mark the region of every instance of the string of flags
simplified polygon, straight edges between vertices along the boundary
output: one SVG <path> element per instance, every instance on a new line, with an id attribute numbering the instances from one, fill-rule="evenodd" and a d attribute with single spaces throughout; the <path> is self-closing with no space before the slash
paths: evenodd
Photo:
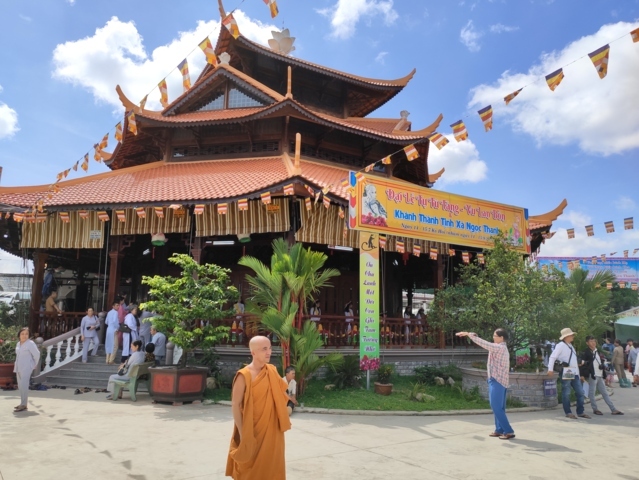
<path id="1" fill-rule="evenodd" d="M 634 221 L 633 217 L 625 218 L 623 224 L 624 230 L 630 230 L 634 229 Z M 604 222 L 605 233 L 615 233 L 615 227 L 613 221 L 608 221 Z M 595 235 L 595 230 L 594 225 L 588 225 L 584 227 L 587 236 L 591 237 Z M 567 228 L 567 235 L 568 239 L 575 239 L 575 228 Z M 551 232 L 553 233 L 548 237 L 543 238 L 551 238 L 555 232 Z"/>

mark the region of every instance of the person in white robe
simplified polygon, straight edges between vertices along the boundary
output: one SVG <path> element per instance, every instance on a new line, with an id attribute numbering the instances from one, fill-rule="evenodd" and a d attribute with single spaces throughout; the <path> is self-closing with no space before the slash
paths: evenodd
<path id="1" fill-rule="evenodd" d="M 131 353 L 130 346 L 133 341 L 138 340 L 138 327 L 136 315 L 137 313 L 137 308 L 133 308 L 125 317 L 124 324 L 129 327 L 131 333 L 123 333 L 123 339 L 122 360 L 128 359 L 128 358 Z"/>
<path id="2" fill-rule="evenodd" d="M 121 364 L 119 368 L 119 372 L 123 369 L 125 370 L 121 373 L 110 375 L 107 386 L 107 391 L 113 392 L 114 387 L 113 382 L 117 380 L 128 380 L 131 367 L 135 365 L 144 363 L 145 353 L 142 349 L 142 341 L 137 339 L 131 343 L 131 354 L 127 361 Z M 108 395 L 107 398 L 109 400 L 113 399 L 112 395 Z"/>
<path id="3" fill-rule="evenodd" d="M 120 303 L 116 301 L 112 306 L 112 310 L 107 314 L 105 322 L 106 328 L 105 344 L 106 360 L 106 364 L 115 364 L 115 360 L 118 348 L 119 348 L 119 316 L 118 312 Z"/>
<path id="4" fill-rule="evenodd" d="M 83 343 L 82 358 L 82 363 L 87 363 L 90 344 L 93 343 L 93 348 L 92 357 L 97 354 L 100 343 L 98 333 L 100 326 L 99 319 L 94 313 L 93 308 L 87 308 L 87 315 L 82 318 L 80 329 L 81 327 L 81 339 Z"/>
<path id="5" fill-rule="evenodd" d="M 40 359 L 40 353 L 35 343 L 29 339 L 29 329 L 25 327 L 20 330 L 18 340 L 16 347 L 16 358 L 14 366 L 14 372 L 16 374 L 21 400 L 20 405 L 14 408 L 14 412 L 27 411 L 28 395 L 31 376 Z"/>

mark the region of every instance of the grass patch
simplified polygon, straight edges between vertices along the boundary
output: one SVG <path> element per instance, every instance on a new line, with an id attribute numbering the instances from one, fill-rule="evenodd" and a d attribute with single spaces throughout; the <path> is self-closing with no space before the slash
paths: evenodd
<path id="1" fill-rule="evenodd" d="M 218 402 L 222 400 L 226 400 L 231 401 L 231 389 L 227 387 L 223 387 L 221 388 L 217 388 L 212 390 L 207 388 L 204 393 L 205 400 L 206 399 L 212 400 Z"/>

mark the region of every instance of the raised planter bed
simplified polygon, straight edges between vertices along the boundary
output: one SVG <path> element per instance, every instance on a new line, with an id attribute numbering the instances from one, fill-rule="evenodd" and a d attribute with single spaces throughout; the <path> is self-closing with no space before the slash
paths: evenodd
<path id="1" fill-rule="evenodd" d="M 546 372 L 540 373 L 513 373 L 511 372 L 509 376 L 510 383 L 508 391 L 508 396 L 532 407 L 553 408 L 558 405 L 557 393 L 556 378 L 552 379 L 547 376 Z M 483 398 L 488 399 L 487 371 L 482 369 L 462 367 L 462 389 L 469 390 L 478 386 L 480 394 Z"/>
<path id="2" fill-rule="evenodd" d="M 5 364 L 0 364 L 0 386 L 4 386 L 11 382 L 11 384 L 15 383 L 15 375 L 13 371 L 14 367 L 14 363 L 7 363 Z"/>
<path id="3" fill-rule="evenodd" d="M 204 391 L 206 387 L 206 381 L 208 370 L 206 367 L 191 367 L 179 368 L 175 366 L 168 366 L 164 367 L 153 367 L 149 369 L 150 376 L 149 387 L 149 392 L 153 401 L 158 402 L 168 402 L 176 405 L 180 405 L 185 402 L 196 402 L 202 400 Z"/>

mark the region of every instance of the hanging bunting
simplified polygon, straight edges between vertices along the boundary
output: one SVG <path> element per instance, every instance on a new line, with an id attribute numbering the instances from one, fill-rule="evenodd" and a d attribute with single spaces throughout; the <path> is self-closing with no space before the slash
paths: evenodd
<path id="1" fill-rule="evenodd" d="M 610 257 L 612 257 L 618 253 L 616 252 L 611 252 L 610 255 Z"/>
<path id="2" fill-rule="evenodd" d="M 81 210 L 77 212 L 79 216 L 82 220 L 87 220 L 89 217 L 89 212 L 85 210 Z"/>
<path id="3" fill-rule="evenodd" d="M 401 253 L 405 253 L 404 242 L 403 240 L 396 240 L 396 252 Z"/>
<path id="4" fill-rule="evenodd" d="M 606 259 L 606 255 L 605 254 L 601 254 L 601 262 L 604 263 L 605 263 Z"/>
<path id="5" fill-rule="evenodd" d="M 611 282 L 607 282 L 609 283 L 606 283 L 606 288 L 609 290 L 611 290 L 613 285 Z"/>
<path id="6" fill-rule="evenodd" d="M 139 105 L 141 110 L 144 110 L 148 98 L 148 94 L 141 100 Z"/>
<path id="7" fill-rule="evenodd" d="M 597 263 L 597 257 L 595 256 L 594 255 L 591 259 L 591 264 L 596 265 Z"/>
<path id="8" fill-rule="evenodd" d="M 493 113 L 492 106 L 488 104 L 488 106 L 478 111 L 479 116 L 484 124 L 485 130 L 487 132 L 492 130 L 493 124 Z"/>
<path id="9" fill-rule="evenodd" d="M 120 210 L 115 210 L 115 211 L 118 221 L 123 223 L 126 222 L 126 215 L 125 210 L 119 209 Z"/>
<path id="10" fill-rule="evenodd" d="M 571 229 L 567 229 L 567 234 L 569 239 L 571 239 L 575 238 L 575 235 L 574 228 L 569 228 Z"/>
<path id="11" fill-rule="evenodd" d="M 327 196 L 323 196 L 323 203 L 326 209 L 330 208 L 330 200 Z"/>
<path id="12" fill-rule="evenodd" d="M 624 229 L 627 230 L 632 229 L 634 228 L 633 221 L 633 217 L 629 217 L 624 219 Z"/>
<path id="13" fill-rule="evenodd" d="M 133 111 L 131 111 L 128 115 L 128 131 L 129 131 L 135 135 L 137 135 L 138 134 L 136 120 L 135 115 Z"/>
<path id="14" fill-rule="evenodd" d="M 80 161 L 76 161 L 76 162 L 73 167 L 72 166 L 73 171 L 77 171 L 78 170 L 79 162 Z"/>
<path id="15" fill-rule="evenodd" d="M 455 249 L 449 248 L 449 256 L 453 257 L 457 254 L 456 253 Z"/>
<path id="16" fill-rule="evenodd" d="M 341 180 L 341 184 L 343 188 L 348 188 L 350 184 L 350 182 L 348 178 Z"/>
<path id="17" fill-rule="evenodd" d="M 294 195 L 294 186 L 291 182 L 291 184 L 285 185 L 283 188 L 284 195 Z"/>
<path id="18" fill-rule="evenodd" d="M 243 199 L 238 200 L 238 210 L 241 211 L 248 211 L 249 208 L 248 199 L 245 198 Z"/>
<path id="19" fill-rule="evenodd" d="M 218 62 L 215 52 L 209 37 L 206 37 L 199 45 L 205 56 L 207 61 L 210 65 L 217 66 Z"/>
<path id="20" fill-rule="evenodd" d="M 412 161 L 418 158 L 419 158 L 419 154 L 414 145 L 412 144 L 403 148 L 404 151 L 408 161 Z"/>
<path id="21" fill-rule="evenodd" d="M 14 211 L 13 216 L 14 221 L 18 222 L 18 223 L 22 222 L 24 218 L 24 214 L 23 213 L 15 212 Z"/>
<path id="22" fill-rule="evenodd" d="M 217 211 L 218 215 L 226 215 L 228 210 L 228 204 L 226 203 L 222 203 L 217 205 Z"/>
<path id="23" fill-rule="evenodd" d="M 99 163 L 101 163 L 102 159 L 100 152 L 99 146 L 97 143 L 94 147 L 94 160 Z"/>
<path id="24" fill-rule="evenodd" d="M 240 35 L 240 33 L 239 28 L 235 19 L 234 18 L 232 13 L 231 13 L 225 17 L 222 23 L 228 30 L 235 39 L 237 39 Z"/>
<path id="25" fill-rule="evenodd" d="M 633 251 L 633 257 L 639 250 L 639 248 L 635 248 Z"/>
<path id="26" fill-rule="evenodd" d="M 187 59 L 184 59 L 178 66 L 183 78 L 183 90 L 184 92 L 188 91 L 191 87 L 191 85 L 188 64 Z"/>
<path id="27" fill-rule="evenodd" d="M 638 290 L 638 286 L 637 282 L 633 282 L 631 285 L 631 289 L 636 291 Z M 638 34 L 639 36 L 639 33 Z M 14 216 L 15 218 L 15 215 Z"/>
<path id="28" fill-rule="evenodd" d="M 387 237 L 384 235 L 379 235 L 379 245 L 380 249 L 384 249 L 385 251 L 386 247 Z"/>
<path id="29" fill-rule="evenodd" d="M 557 232 L 550 232 L 548 233 L 544 233 L 543 232 L 542 237 L 545 241 L 547 239 L 551 239 L 555 234 Z"/>
<path id="30" fill-rule="evenodd" d="M 607 73 L 609 58 L 610 49 L 609 45 L 604 45 L 604 46 L 588 54 L 595 67 L 601 80 L 606 77 Z"/>
<path id="31" fill-rule="evenodd" d="M 338 214 L 340 219 L 344 219 L 345 218 L 345 214 L 344 207 L 339 206 L 339 212 Z"/>
<path id="32" fill-rule="evenodd" d="M 57 174 L 56 178 L 56 182 L 60 182 L 64 177 L 64 172 L 61 172 Z"/>
<path id="33" fill-rule="evenodd" d="M 146 209 L 143 207 L 136 207 L 135 209 L 136 215 L 137 213 L 138 218 L 143 219 L 147 218 L 146 217 Z"/>
<path id="34" fill-rule="evenodd" d="M 348 229 L 346 225 L 344 225 L 343 230 L 343 239 L 347 239 L 348 235 Z"/>
<path id="35" fill-rule="evenodd" d="M 70 223 L 70 213 L 68 212 L 59 212 L 59 216 L 60 220 L 64 223 Z"/>
<path id="36" fill-rule="evenodd" d="M 505 104 L 507 105 L 522 91 L 523 87 L 511 93 L 505 97 L 504 98 Z"/>
<path id="37" fill-rule="evenodd" d="M 109 216 L 107 212 L 105 211 L 98 211 L 97 214 L 99 220 L 103 222 L 109 221 Z"/>
<path id="38" fill-rule="evenodd" d="M 429 252 L 429 256 L 430 260 L 437 260 L 438 256 L 438 249 L 435 247 L 431 247 Z"/>
<path id="39" fill-rule="evenodd" d="M 365 179 L 364 174 L 360 172 L 357 172 L 355 175 L 357 182 L 361 182 L 362 181 Z"/>
<path id="40" fill-rule="evenodd" d="M 485 260 L 484 255 L 483 253 L 478 253 L 477 256 L 478 263 L 482 265 L 485 264 Z"/>
<path id="41" fill-rule="evenodd" d="M 618 283 L 619 288 L 624 289 L 626 288 L 626 283 L 622 281 Z"/>
<path id="42" fill-rule="evenodd" d="M 381 160 L 381 162 L 382 164 L 389 165 L 392 163 L 391 157 L 390 155 L 385 157 Z"/>
<path id="43" fill-rule="evenodd" d="M 636 29 L 630 32 L 632 40 L 635 43 L 639 42 L 639 28 Z"/>
<path id="44" fill-rule="evenodd" d="M 414 242 L 413 245 L 413 250 L 412 254 L 415 256 L 419 257 L 421 254 L 421 246 L 418 242 Z"/>
<path id="45" fill-rule="evenodd" d="M 305 197 L 305 202 L 306 210 L 309 211 L 312 209 L 312 203 L 311 199 L 307 197 L 306 199 Z"/>
<path id="46" fill-rule="evenodd" d="M 203 214 L 205 209 L 205 205 L 203 204 L 196 204 L 194 208 L 194 214 L 197 215 L 201 215 Z"/>
<path id="47" fill-rule="evenodd" d="M 157 207 L 154 207 L 154 211 L 158 219 L 159 218 L 164 218 L 164 211 L 163 207 L 159 206 L 155 206 Z"/>
<path id="48" fill-rule="evenodd" d="M 435 132 L 427 137 L 431 142 L 432 143 L 440 150 L 450 142 L 444 136 L 439 133 Z"/>
<path id="49" fill-rule="evenodd" d="M 115 130 L 115 138 L 117 142 L 122 142 L 123 133 L 122 126 L 122 122 L 120 122 L 116 125 Z"/>
<path id="50" fill-rule="evenodd" d="M 452 127 L 454 137 L 457 142 L 465 141 L 468 137 L 468 133 L 465 125 L 463 121 L 464 120 L 460 120 L 450 125 L 451 129 Z"/>
<path id="51" fill-rule="evenodd" d="M 314 190 L 309 186 L 305 184 L 304 183 L 304 187 L 309 193 L 314 199 L 316 195 L 316 194 Z"/>
<path id="52" fill-rule="evenodd" d="M 274 18 L 278 15 L 279 11 L 277 5 L 276 0 L 270 0 L 266 1 L 264 2 L 267 3 L 269 7 L 272 19 L 273 18 Z"/>
<path id="53" fill-rule="evenodd" d="M 376 163 L 372 163 L 368 165 L 367 165 L 364 170 L 368 173 L 369 172 L 375 167 Z"/>
<path id="54" fill-rule="evenodd" d="M 614 225 L 613 221 L 606 221 L 605 223 L 604 221 L 605 228 L 607 233 L 614 233 Z"/>
<path id="55" fill-rule="evenodd" d="M 594 229 L 593 225 L 589 225 L 585 227 L 587 235 L 588 236 L 594 236 Z"/>
<path id="56" fill-rule="evenodd" d="M 260 195 L 262 203 L 266 205 L 271 204 L 271 196 L 270 192 L 265 192 Z"/>
<path id="57" fill-rule="evenodd" d="M 628 258 L 629 256 L 629 250 L 624 250 L 623 253 L 624 258 Z"/>
<path id="58" fill-rule="evenodd" d="M 167 108 L 169 104 L 168 99 L 168 88 L 167 83 L 165 78 L 158 83 L 158 87 L 160 92 L 160 101 L 162 105 L 163 108 Z"/>
<path id="59" fill-rule="evenodd" d="M 462 251 L 462 257 L 463 263 L 468 264 L 470 263 L 470 255 L 468 251 Z"/>
<path id="60" fill-rule="evenodd" d="M 563 69 L 561 68 L 546 76 L 546 81 L 551 91 L 554 91 L 560 84 L 564 77 Z"/>

